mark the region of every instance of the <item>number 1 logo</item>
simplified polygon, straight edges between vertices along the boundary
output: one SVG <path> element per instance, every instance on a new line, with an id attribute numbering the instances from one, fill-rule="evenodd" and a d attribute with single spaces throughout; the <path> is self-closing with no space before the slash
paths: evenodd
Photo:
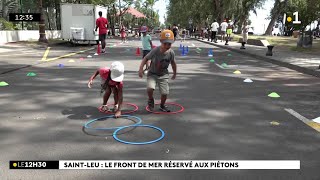
<path id="1" fill-rule="evenodd" d="M 297 20 L 299 19 L 298 14 L 298 12 L 294 12 L 293 15 L 295 17 L 295 21 L 294 19 L 293 24 L 301 24 L 301 21 Z M 290 23 L 292 20 L 293 19 L 289 16 L 287 19 L 286 14 L 287 13 L 284 13 L 283 24 L 287 23 L 285 22 L 288 21 Z"/>

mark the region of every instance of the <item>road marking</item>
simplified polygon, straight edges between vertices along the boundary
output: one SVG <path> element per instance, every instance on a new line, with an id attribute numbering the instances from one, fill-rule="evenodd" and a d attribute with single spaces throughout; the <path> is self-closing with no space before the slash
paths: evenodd
<path id="1" fill-rule="evenodd" d="M 50 50 L 50 46 L 49 48 L 48 46 L 42 58 L 42 61 L 45 61 L 46 60 Z"/>
<path id="2" fill-rule="evenodd" d="M 292 109 L 289 109 L 285 108 L 285 112 L 286 111 L 298 119 L 303 122 L 310 127 L 319 132 L 320 132 L 320 124 L 312 121 L 306 118 L 298 113 Z"/>
<path id="3" fill-rule="evenodd" d="M 78 51 L 78 52 L 71 53 L 57 57 L 49 59 L 43 60 L 40 61 L 48 62 L 58 60 L 62 58 L 68 57 L 81 53 L 95 49 L 96 48 L 90 48 L 90 49 Z"/>
<path id="4" fill-rule="evenodd" d="M 217 66 L 222 69 L 226 69 L 224 67 L 216 63 Z"/>

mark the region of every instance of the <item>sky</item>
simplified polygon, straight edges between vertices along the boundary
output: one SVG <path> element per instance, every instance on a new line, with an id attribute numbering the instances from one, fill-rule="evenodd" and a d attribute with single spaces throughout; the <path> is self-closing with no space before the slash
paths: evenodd
<path id="1" fill-rule="evenodd" d="M 268 25 L 270 21 L 271 20 L 267 20 L 264 18 L 267 18 L 274 3 L 274 0 L 266 0 L 265 5 L 264 3 L 263 8 L 257 10 L 257 17 L 254 13 L 250 12 L 250 17 L 248 18 L 252 21 L 252 25 L 254 28 L 254 33 L 257 34 L 263 34 Z M 170 0 L 159 0 L 155 3 L 154 8 L 155 10 L 159 10 L 160 20 L 161 23 L 164 23 L 164 16 L 166 13 L 166 6 L 168 5 L 169 1 Z"/>
<path id="2" fill-rule="evenodd" d="M 154 8 L 155 10 L 159 10 L 160 21 L 163 25 L 164 23 L 164 15 L 166 15 L 166 7 L 169 3 L 169 0 L 159 0 L 155 3 Z"/>

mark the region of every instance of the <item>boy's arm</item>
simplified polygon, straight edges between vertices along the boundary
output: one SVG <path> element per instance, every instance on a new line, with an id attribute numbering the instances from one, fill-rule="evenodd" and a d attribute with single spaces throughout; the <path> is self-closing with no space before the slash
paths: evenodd
<path id="1" fill-rule="evenodd" d="M 91 86 L 93 82 L 93 81 L 95 78 L 99 73 L 98 69 L 95 73 L 96 74 L 93 74 L 90 78 L 88 83 L 88 87 L 91 88 Z"/>
<path id="2" fill-rule="evenodd" d="M 173 72 L 172 80 L 174 80 L 176 77 L 177 70 L 177 66 L 175 60 L 171 61 L 171 64 Z"/>
<path id="3" fill-rule="evenodd" d="M 142 78 L 143 76 L 143 68 L 147 61 L 147 56 L 145 56 L 142 61 L 139 68 L 139 77 Z"/>
<path id="4" fill-rule="evenodd" d="M 98 18 L 96 21 L 96 26 L 95 31 L 97 31 L 98 27 Z"/>

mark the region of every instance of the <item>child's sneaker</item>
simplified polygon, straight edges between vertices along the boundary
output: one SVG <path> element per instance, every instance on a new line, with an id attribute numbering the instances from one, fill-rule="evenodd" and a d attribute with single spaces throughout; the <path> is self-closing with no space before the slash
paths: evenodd
<path id="1" fill-rule="evenodd" d="M 164 112 L 171 112 L 169 108 L 168 110 L 168 107 L 164 105 L 160 105 L 160 110 Z"/>
<path id="2" fill-rule="evenodd" d="M 109 110 L 108 106 L 106 105 L 102 105 L 100 108 L 101 111 L 104 112 L 108 112 Z"/>
<path id="3" fill-rule="evenodd" d="M 154 99 L 149 99 L 148 102 L 148 106 L 151 112 L 152 110 L 153 112 L 154 106 Z"/>

